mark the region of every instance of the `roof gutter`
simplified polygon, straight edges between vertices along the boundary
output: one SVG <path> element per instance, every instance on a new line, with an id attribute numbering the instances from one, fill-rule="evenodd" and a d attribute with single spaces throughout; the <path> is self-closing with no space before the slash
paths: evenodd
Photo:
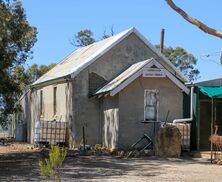
<path id="1" fill-rule="evenodd" d="M 46 86 L 51 84 L 55 84 L 59 82 L 64 82 L 71 79 L 70 76 L 71 75 L 66 75 L 68 76 L 62 76 L 64 77 L 57 78 L 43 82 L 35 84 L 32 84 L 30 87 L 30 88 L 34 88 Z"/>

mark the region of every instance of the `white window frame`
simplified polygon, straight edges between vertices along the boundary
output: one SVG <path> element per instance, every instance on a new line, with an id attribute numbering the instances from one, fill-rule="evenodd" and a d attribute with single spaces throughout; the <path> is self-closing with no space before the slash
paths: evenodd
<path id="1" fill-rule="evenodd" d="M 145 89 L 144 92 L 144 121 L 147 122 L 159 122 L 159 90 L 157 89 Z M 146 92 L 155 92 L 157 95 L 157 104 L 156 108 L 157 112 L 156 121 L 155 121 L 149 120 L 151 121 L 147 120 L 146 119 L 146 94 L 147 96 Z"/>

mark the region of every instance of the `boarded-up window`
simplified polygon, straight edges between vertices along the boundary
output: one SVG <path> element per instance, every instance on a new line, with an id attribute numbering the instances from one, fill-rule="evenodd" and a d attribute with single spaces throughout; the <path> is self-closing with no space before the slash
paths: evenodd
<path id="1" fill-rule="evenodd" d="M 144 105 L 145 109 L 144 107 L 144 113 L 145 121 L 157 121 L 158 119 L 158 110 L 159 98 L 159 94 L 158 90 L 145 90 L 144 99 L 144 103 L 145 101 Z"/>
<path id="2" fill-rule="evenodd" d="M 57 112 L 57 87 L 54 87 L 53 90 L 53 112 L 55 116 Z"/>
<path id="3" fill-rule="evenodd" d="M 43 113 L 43 91 L 41 89 L 40 94 L 40 114 L 42 117 Z"/>

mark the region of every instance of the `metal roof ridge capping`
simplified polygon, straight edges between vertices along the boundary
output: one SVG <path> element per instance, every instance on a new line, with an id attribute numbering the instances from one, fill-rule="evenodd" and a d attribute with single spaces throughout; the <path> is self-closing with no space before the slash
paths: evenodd
<path id="1" fill-rule="evenodd" d="M 127 37 L 132 33 L 134 33 L 161 59 L 163 59 L 163 62 L 168 66 L 174 71 L 174 75 L 179 76 L 180 79 L 184 82 L 188 81 L 187 80 L 182 74 L 170 61 L 166 59 L 164 55 L 162 54 L 135 28 L 133 27 L 126 30 L 106 39 L 99 41 L 87 46 L 77 49 L 63 59 L 53 68 L 48 72 L 42 76 L 32 84 L 32 87 L 34 87 L 50 81 L 67 77 L 70 74 L 72 79 L 73 78 L 77 75 L 84 69 L 111 49 L 120 42 Z"/>

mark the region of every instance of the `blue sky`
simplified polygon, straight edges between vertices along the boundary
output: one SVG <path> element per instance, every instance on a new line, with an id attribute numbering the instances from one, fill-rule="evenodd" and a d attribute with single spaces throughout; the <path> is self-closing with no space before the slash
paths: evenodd
<path id="1" fill-rule="evenodd" d="M 204 33 L 184 20 L 167 5 L 164 0 L 139 0 L 135 1 L 117 0 L 107 1 L 103 0 L 67 0 L 59 1 L 53 0 L 39 1 L 21 0 L 26 12 L 27 18 L 31 25 L 36 26 L 38 30 L 38 40 L 33 49 L 34 53 L 32 60 L 28 60 L 27 64 L 30 65 L 34 63 L 41 64 L 49 64 L 53 62 L 58 62 L 75 49 L 70 43 L 70 41 L 78 31 L 87 28 L 91 29 L 94 33 L 96 39 L 100 39 L 105 29 L 109 32 L 109 27 L 113 26 L 115 34 L 131 27 L 135 27 L 153 44 L 159 44 L 161 28 L 165 28 L 165 46 L 181 46 L 198 58 L 198 63 L 197 67 L 200 71 L 201 80 L 211 78 L 222 76 L 222 67 L 214 62 L 219 63 L 220 52 L 222 49 L 222 40 Z M 222 13 L 221 9 L 222 5 L 222 1 L 216 0 L 212 3 L 209 1 L 193 0 L 175 0 L 175 3 L 179 5 L 191 15 L 201 20 L 208 25 L 218 29 L 222 31 L 222 26 L 221 21 Z M 202 56 L 210 53 L 210 57 Z"/>

